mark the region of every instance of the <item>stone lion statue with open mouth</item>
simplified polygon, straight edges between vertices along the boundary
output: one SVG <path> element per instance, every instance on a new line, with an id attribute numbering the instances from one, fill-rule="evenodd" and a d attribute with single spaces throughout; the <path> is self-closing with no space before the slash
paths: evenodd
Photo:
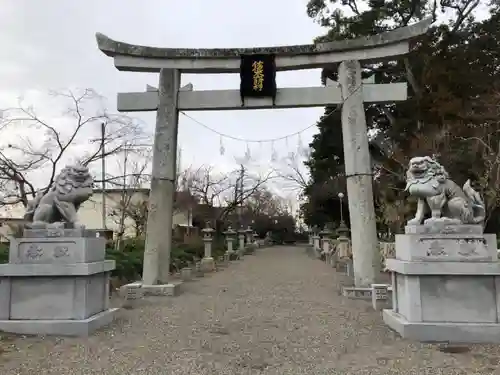
<path id="1" fill-rule="evenodd" d="M 64 167 L 55 180 L 49 191 L 45 193 L 39 193 L 35 199 L 29 202 L 25 215 L 25 220 L 31 222 L 27 226 L 33 228 L 43 228 L 50 224 L 63 224 L 65 223 L 71 227 L 75 227 L 77 220 L 77 212 L 82 203 L 83 203 L 91 197 L 93 192 L 93 180 L 86 166 L 78 165 L 73 165 Z"/>
<path id="2" fill-rule="evenodd" d="M 406 177 L 407 181 L 406 190 L 413 196 L 418 197 L 418 204 L 416 213 L 414 218 L 408 221 L 407 225 L 414 225 L 438 223 L 451 224 L 483 224 L 485 216 L 485 205 L 480 195 L 472 187 L 468 179 L 462 189 L 450 179 L 444 167 L 435 160 L 427 155 L 423 157 L 415 157 L 410 160 Z M 424 220 L 430 213 L 430 218 Z"/>

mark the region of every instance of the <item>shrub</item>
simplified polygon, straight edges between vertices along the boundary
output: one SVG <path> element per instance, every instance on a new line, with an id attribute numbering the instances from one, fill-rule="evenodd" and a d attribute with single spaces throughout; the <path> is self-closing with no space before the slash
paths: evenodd
<path id="1" fill-rule="evenodd" d="M 122 250 L 115 250 L 115 245 L 113 241 L 109 241 L 106 245 L 106 259 L 116 261 L 116 268 L 112 272 L 112 277 L 117 279 L 120 283 L 136 281 L 142 278 L 143 261 L 145 244 L 145 240 L 141 238 L 129 238 L 122 241 Z M 180 243 L 174 242 L 171 253 L 170 267 L 170 271 L 174 272 L 195 262 L 204 256 L 204 244 L 202 238 L 191 238 L 188 242 Z M 215 258 L 221 255 L 225 252 L 224 242 L 222 238 L 215 238 L 212 244 L 212 254 Z M 7 263 L 9 255 L 9 243 L 0 243 L 0 263 Z"/>
<path id="2" fill-rule="evenodd" d="M 112 276 L 123 282 L 128 282 L 135 281 L 142 278 L 143 259 L 144 255 L 145 240 L 140 238 L 135 238 L 131 239 L 125 239 L 122 244 L 122 250 L 118 251 L 114 250 L 114 242 L 107 243 L 106 258 L 115 260 L 116 264 L 116 269 L 112 272 Z M 175 272 L 201 259 L 204 255 L 204 244 L 202 238 L 198 237 L 194 237 L 185 242 L 180 242 L 174 241 L 171 252 L 170 267 L 170 272 Z M 212 244 L 212 254 L 215 258 L 223 254 L 225 250 L 222 239 L 215 238 Z"/>
<path id="3" fill-rule="evenodd" d="M 112 272 L 112 277 L 116 277 L 121 281 L 135 281 L 141 278 L 142 272 L 142 264 L 143 252 L 142 254 L 130 252 L 129 253 L 118 251 L 114 249 L 106 249 L 106 258 L 109 259 L 115 260 L 116 264 L 116 268 Z"/>
<path id="4" fill-rule="evenodd" d="M 7 243 L 0 243 L 0 264 L 4 263 L 8 263 L 9 253 L 9 244 Z"/>
<path id="5" fill-rule="evenodd" d="M 123 250 L 115 250 L 113 243 L 108 244 L 106 251 L 106 259 L 111 259 L 116 261 L 116 268 L 112 272 L 112 277 L 115 277 L 121 281 L 127 282 L 136 281 L 142 277 L 142 272 L 144 252 L 144 242 L 136 239 L 126 239 L 123 244 Z"/>
<path id="6" fill-rule="evenodd" d="M 189 261 L 194 261 L 194 259 L 201 259 L 204 254 L 204 245 L 203 241 L 199 236 L 194 238 L 190 238 L 187 242 L 173 243 L 173 247 L 185 253 L 183 256 L 179 251 L 178 254 L 181 258 L 186 258 L 191 260 Z M 174 256 L 171 257 L 174 258 Z"/>

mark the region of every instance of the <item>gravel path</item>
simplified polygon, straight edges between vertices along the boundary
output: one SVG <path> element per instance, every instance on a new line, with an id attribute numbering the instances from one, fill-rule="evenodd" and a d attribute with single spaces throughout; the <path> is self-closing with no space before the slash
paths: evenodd
<path id="1" fill-rule="evenodd" d="M 222 271 L 183 285 L 184 293 L 176 298 L 148 298 L 132 309 L 120 311 L 118 320 L 111 326 L 87 338 L 52 338 L 3 336 L 0 342 L 0 374 L 4 375 L 135 374 L 188 374 L 193 375 L 216 374 L 277 374 L 282 375 L 363 374 L 500 374 L 500 351 L 498 346 L 470 346 L 470 351 L 459 354 L 448 354 L 439 351 L 436 345 L 425 345 L 403 340 L 383 325 L 380 312 L 372 311 L 368 302 L 351 300 L 339 296 L 339 286 L 347 280 L 325 264 L 307 256 L 301 247 L 276 247 L 258 251 L 257 255 L 252 255 Z"/>

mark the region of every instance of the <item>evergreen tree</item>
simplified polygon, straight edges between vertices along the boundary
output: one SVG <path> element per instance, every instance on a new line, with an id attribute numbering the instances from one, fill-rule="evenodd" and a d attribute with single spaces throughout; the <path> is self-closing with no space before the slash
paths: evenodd
<path id="1" fill-rule="evenodd" d="M 371 137 L 371 153 L 376 165 L 376 205 L 380 224 L 388 224 L 394 232 L 400 229 L 412 209 L 407 202 L 407 195 L 404 191 L 404 174 L 409 158 L 419 155 L 436 155 L 459 185 L 470 177 L 486 198 L 489 212 L 494 212 L 500 204 L 500 198 L 496 192 L 500 179 L 491 178 L 492 171 L 500 173 L 500 163 L 495 159 L 499 151 L 500 132 L 499 119 L 490 113 L 495 106 L 494 96 L 499 76 L 500 37 L 500 18 L 497 7 L 491 4 L 489 17 L 483 21 L 476 21 L 475 14 L 480 1 L 461 0 L 421 1 L 409 0 L 399 1 L 311 0 L 307 7 L 308 15 L 324 26 L 330 27 L 328 33 L 317 38 L 315 42 L 321 42 L 366 36 L 408 25 L 428 17 L 436 19 L 439 14 L 453 15 L 445 22 L 438 22 L 423 36 L 414 41 L 411 53 L 397 60 L 363 65 L 363 77 L 374 76 L 376 83 L 409 82 L 409 99 L 404 102 L 365 105 L 367 125 L 376 136 Z M 343 154 L 340 112 L 327 116 L 331 109 L 327 108 L 324 115 L 318 122 L 319 133 L 311 144 L 311 157 L 307 164 L 310 170 L 311 181 L 305 192 L 308 201 L 303 208 L 307 223 L 319 223 L 335 219 L 338 210 L 331 210 L 338 191 L 343 191 Z M 336 79 L 338 65 L 334 64 L 323 70 L 321 79 Z"/>

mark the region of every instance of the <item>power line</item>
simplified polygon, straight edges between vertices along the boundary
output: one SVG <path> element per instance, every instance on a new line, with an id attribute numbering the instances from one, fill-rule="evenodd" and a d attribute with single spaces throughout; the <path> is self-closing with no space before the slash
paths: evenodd
<path id="1" fill-rule="evenodd" d="M 230 139 L 247 143 L 266 143 L 273 142 L 293 137 L 294 136 L 300 134 L 316 125 L 316 124 L 310 125 L 303 129 L 293 133 L 283 136 L 275 138 L 257 140 L 253 139 L 248 139 L 237 137 L 227 134 L 223 133 L 204 124 L 198 120 L 187 114 L 183 112 L 180 112 L 185 116 L 206 129 L 222 137 Z"/>
<path id="2" fill-rule="evenodd" d="M 254 139 L 247 139 L 230 135 L 230 134 L 223 133 L 207 125 L 181 110 L 180 113 L 202 127 L 222 137 L 237 141 L 248 143 L 271 143 L 290 138 L 300 134 L 317 125 L 317 123 L 312 124 L 300 130 L 290 134 L 274 138 L 262 139 L 258 140 Z M 341 108 L 343 103 L 358 91 L 363 85 L 359 85 L 347 98 L 343 99 L 341 103 L 337 104 L 337 107 L 332 111 L 322 118 L 323 121 Z M 136 146 L 153 146 L 153 144 L 141 144 Z"/>
<path id="3" fill-rule="evenodd" d="M 230 135 L 219 131 L 205 124 L 193 117 L 189 115 L 182 111 L 179 112 L 194 122 L 206 129 L 222 137 L 242 142 L 249 143 L 270 143 L 290 138 L 300 134 L 317 125 L 317 123 L 310 125 L 303 129 L 293 133 L 287 135 L 274 138 L 264 139 L 259 140 L 251 139 L 247 139 Z M 363 85 L 359 85 L 347 98 L 343 99 L 341 103 L 339 103 L 335 109 L 323 118 L 323 120 L 327 118 L 341 108 L 342 104 L 359 90 Z"/>

